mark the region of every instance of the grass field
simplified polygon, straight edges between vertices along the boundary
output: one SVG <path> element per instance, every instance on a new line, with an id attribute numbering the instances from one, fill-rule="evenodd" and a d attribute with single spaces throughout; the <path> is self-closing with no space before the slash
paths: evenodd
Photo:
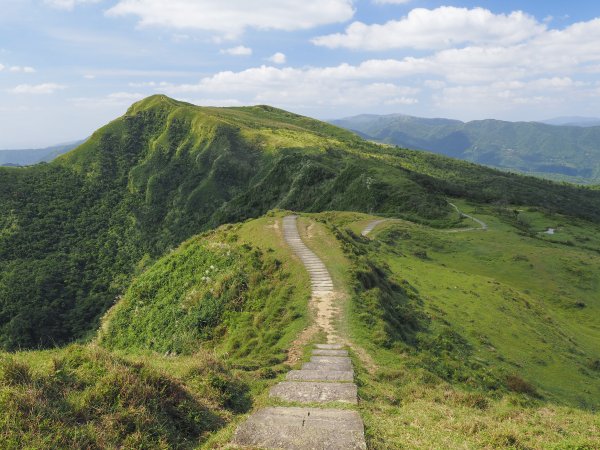
<path id="1" fill-rule="evenodd" d="M 600 270 L 594 238 L 581 240 L 574 236 L 595 236 L 599 226 L 526 209 L 532 229 L 526 228 L 498 209 L 459 202 L 460 209 L 485 221 L 490 227 L 489 231 L 455 232 L 436 230 L 400 220 L 390 220 L 378 226 L 368 240 L 357 236 L 370 220 L 369 216 L 344 213 L 319 215 L 335 233 L 341 233 L 355 281 L 350 324 L 352 337 L 373 357 L 377 370 L 363 366 L 359 376 L 361 402 L 371 448 L 596 448 L 600 438 L 600 355 L 597 344 L 600 337 L 599 288 L 595 274 Z M 559 230 L 554 237 L 539 233 L 554 224 Z M 561 233 L 570 233 L 572 243 L 561 242 Z M 389 311 L 378 317 L 375 306 Z M 393 335 L 397 329 L 404 329 L 400 336 Z"/>

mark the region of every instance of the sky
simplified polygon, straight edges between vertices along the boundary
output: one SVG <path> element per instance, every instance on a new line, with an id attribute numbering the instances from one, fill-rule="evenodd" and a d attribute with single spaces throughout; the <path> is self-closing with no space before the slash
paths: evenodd
<path id="1" fill-rule="evenodd" d="M 101 126 L 124 113 L 133 102 L 158 92 L 199 105 L 230 106 L 268 104 L 320 119 L 330 119 L 365 113 L 383 114 L 394 113 L 465 120 L 492 118 L 507 120 L 540 120 L 561 116 L 600 117 L 600 1 L 554 0 L 517 1 L 509 0 L 450 1 L 416 0 L 0 0 L 0 148 L 35 148 L 84 138 Z"/>

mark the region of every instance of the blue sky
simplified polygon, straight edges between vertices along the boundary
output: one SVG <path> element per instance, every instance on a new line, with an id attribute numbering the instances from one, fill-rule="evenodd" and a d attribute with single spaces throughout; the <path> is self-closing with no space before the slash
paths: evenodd
<path id="1" fill-rule="evenodd" d="M 600 116 L 600 1 L 527 1 L 315 0 L 0 0 L 0 148 L 38 147 L 85 137 L 108 121 L 123 113 L 132 102 L 158 92 L 197 104 L 230 106 L 265 103 L 326 120 L 361 113 L 401 113 L 429 117 L 447 117 L 465 120 L 491 118 L 510 120 L 536 120 L 565 115 Z"/>

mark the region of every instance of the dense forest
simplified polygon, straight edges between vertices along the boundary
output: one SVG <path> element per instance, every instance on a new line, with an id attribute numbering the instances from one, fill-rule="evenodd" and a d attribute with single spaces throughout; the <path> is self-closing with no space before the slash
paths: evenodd
<path id="1" fill-rule="evenodd" d="M 453 226 L 457 218 L 447 203 L 446 195 L 490 203 L 527 204 L 600 222 L 600 199 L 596 191 L 509 174 L 431 154 L 371 144 L 339 128 L 269 107 L 202 108 L 154 95 L 132 106 L 125 115 L 99 130 L 85 144 L 49 163 L 26 168 L 0 168 L 0 348 L 9 349 L 48 347 L 85 338 L 96 329 L 100 317 L 124 291 L 133 275 L 192 235 L 224 223 L 256 217 L 274 208 L 304 211 L 350 210 L 402 217 L 440 227 Z"/>

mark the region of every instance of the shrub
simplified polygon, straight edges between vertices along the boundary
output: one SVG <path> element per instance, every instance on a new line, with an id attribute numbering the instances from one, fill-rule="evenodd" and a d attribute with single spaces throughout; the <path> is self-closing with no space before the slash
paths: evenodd
<path id="1" fill-rule="evenodd" d="M 515 392 L 524 394 L 535 397 L 539 396 L 534 386 L 520 377 L 519 375 L 513 374 L 509 374 L 506 379 L 506 385 L 509 390 Z"/>

